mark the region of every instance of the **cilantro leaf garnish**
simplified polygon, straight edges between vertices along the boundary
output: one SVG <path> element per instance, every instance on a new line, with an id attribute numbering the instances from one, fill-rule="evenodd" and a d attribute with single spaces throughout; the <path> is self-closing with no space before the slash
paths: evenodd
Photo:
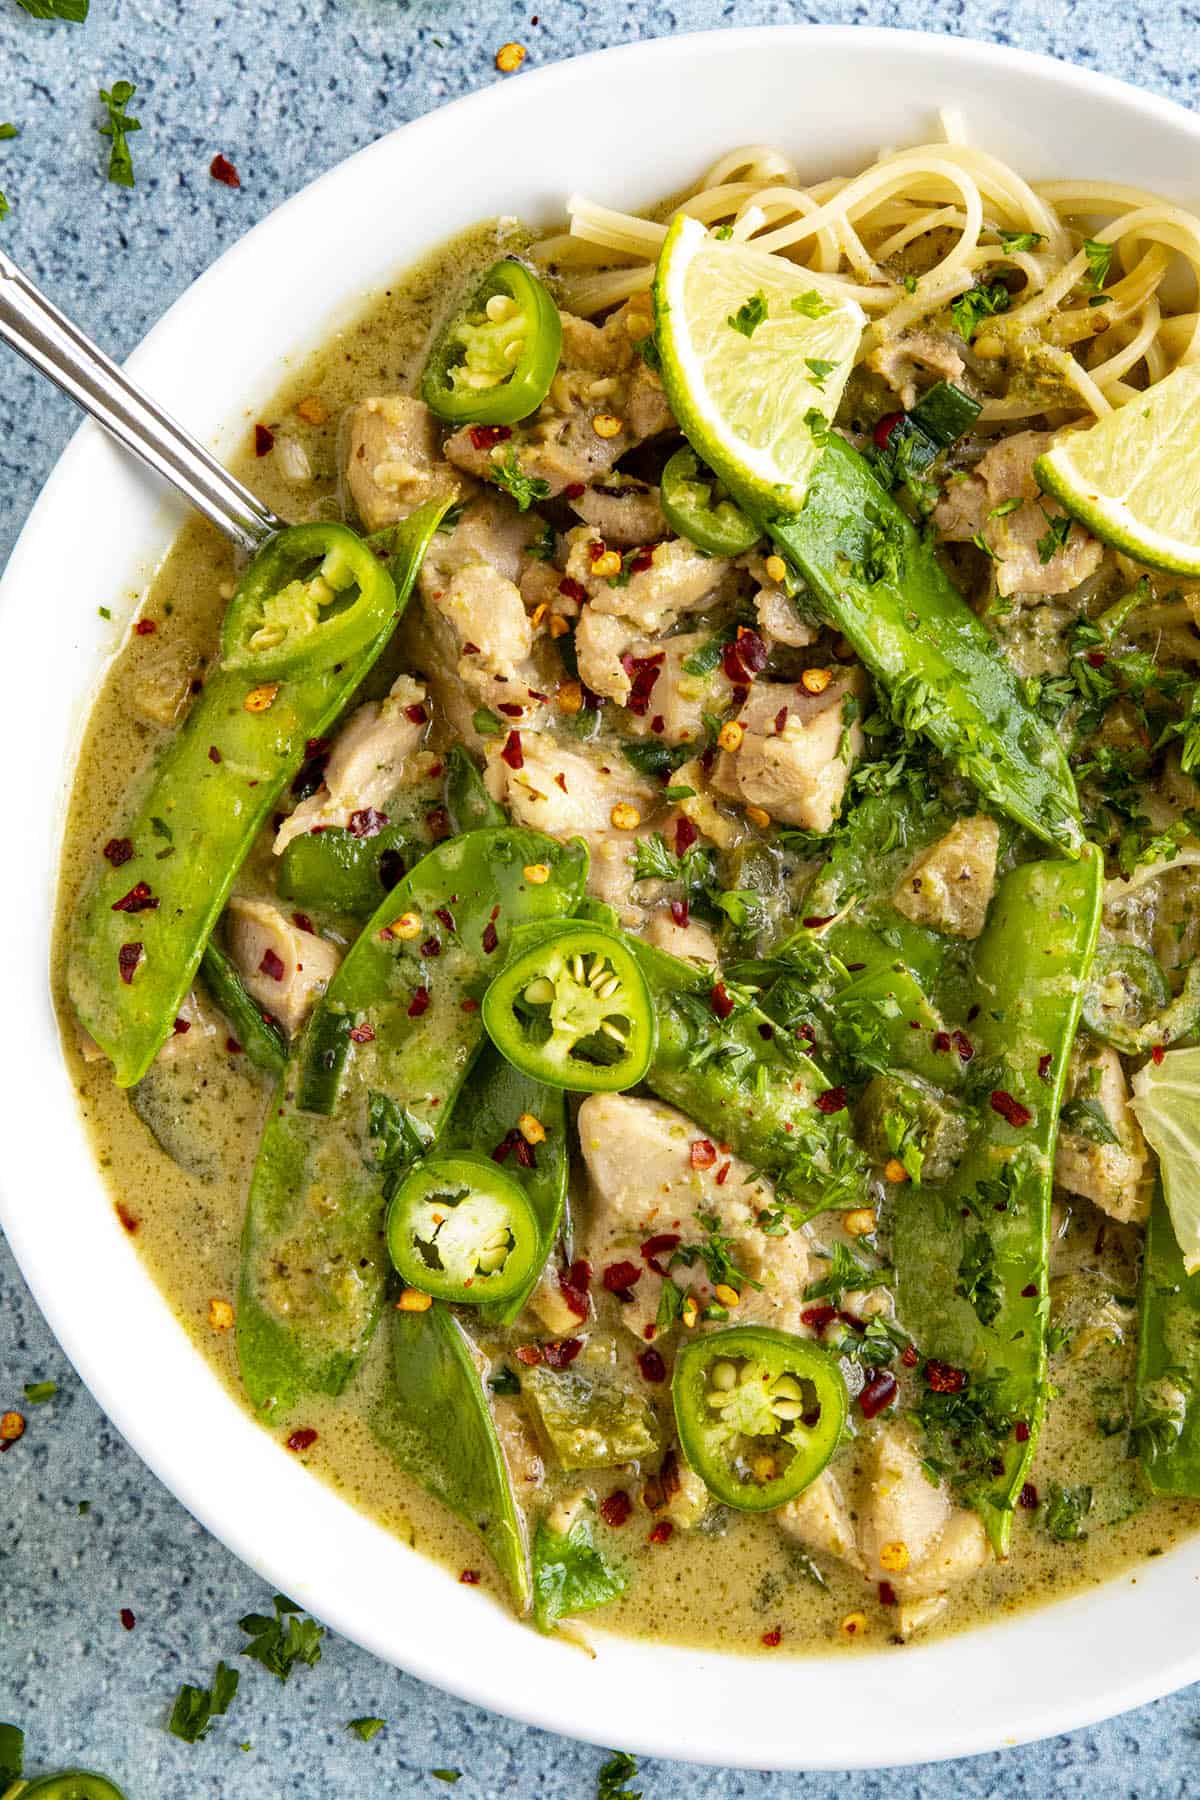
<path id="1" fill-rule="evenodd" d="M 256 1614 L 245 1615 L 239 1622 L 240 1628 L 250 1639 L 240 1653 L 257 1661 L 282 1682 L 286 1682 L 294 1668 L 301 1663 L 311 1667 L 320 1660 L 324 1629 L 311 1618 L 300 1616 L 300 1608 L 283 1595 L 274 1596 L 275 1617 Z"/>
<path id="2" fill-rule="evenodd" d="M 817 290 L 813 289 L 791 300 L 791 309 L 809 319 L 818 319 L 825 316 L 833 310 L 832 304 L 824 300 Z"/>
<path id="3" fill-rule="evenodd" d="M 17 4 L 34 19 L 80 23 L 85 22 L 88 16 L 90 0 L 17 0 Z"/>
<path id="4" fill-rule="evenodd" d="M 637 1761 L 629 1753 L 618 1751 L 614 1752 L 598 1773 L 597 1800 L 643 1800 L 643 1790 L 633 1791 L 622 1784 L 638 1775 Z"/>
<path id="5" fill-rule="evenodd" d="M 1109 273 L 1114 253 L 1114 244 L 1089 239 L 1085 239 L 1082 247 L 1086 258 L 1090 283 L 1097 292 L 1103 288 Z"/>
<path id="6" fill-rule="evenodd" d="M 211 1688 L 201 1688 L 188 1683 L 181 1686 L 174 1702 L 167 1727 L 171 1734 L 188 1743 L 197 1743 L 205 1737 L 214 1718 L 227 1712 L 238 1690 L 239 1673 L 221 1661 L 217 1664 Z"/>
<path id="7" fill-rule="evenodd" d="M 997 233 L 1003 248 L 1010 253 L 1032 251 L 1044 241 L 1043 234 L 1031 231 L 1009 232 L 1001 230 Z"/>
<path id="8" fill-rule="evenodd" d="M 955 1293 L 972 1305 L 981 1324 L 986 1327 L 993 1324 L 1000 1311 L 1003 1297 L 1002 1286 L 995 1265 L 995 1245 L 986 1230 L 979 1230 L 967 1240 L 960 1261 Z"/>
<path id="9" fill-rule="evenodd" d="M 57 1383 L 51 1379 L 25 1385 L 24 1390 L 24 1396 L 27 1403 L 31 1405 L 41 1405 L 53 1399 L 58 1392 Z"/>
<path id="10" fill-rule="evenodd" d="M 805 357 L 805 363 L 810 373 L 812 384 L 820 391 L 824 392 L 824 383 L 828 376 L 833 373 L 838 364 L 824 359 Z"/>
<path id="11" fill-rule="evenodd" d="M 1011 297 L 1004 283 L 999 281 L 989 284 L 977 285 L 952 300 L 949 308 L 955 328 L 965 341 L 970 342 L 983 319 L 1007 311 L 1011 303 Z"/>
<path id="12" fill-rule="evenodd" d="M 535 502 L 548 498 L 550 491 L 549 483 L 542 478 L 527 476 L 520 466 L 515 448 L 510 447 L 505 460 L 489 465 L 488 477 L 511 496 L 521 513 L 527 511 Z"/>
<path id="13" fill-rule="evenodd" d="M 1072 522 L 1070 515 L 1049 515 L 1043 507 L 1043 515 L 1046 519 L 1048 529 L 1046 533 L 1037 539 L 1036 546 L 1040 562 L 1044 565 L 1048 564 L 1057 553 L 1065 547 L 1070 533 Z"/>
<path id="14" fill-rule="evenodd" d="M 347 1729 L 355 1733 L 358 1738 L 364 1742 L 369 1742 L 383 1729 L 385 1722 L 382 1718 L 374 1717 L 360 1717 L 348 1722 Z"/>
<path id="15" fill-rule="evenodd" d="M 100 98 L 107 110 L 107 122 L 99 127 L 100 134 L 111 138 L 111 144 L 107 173 L 109 182 L 132 189 L 135 184 L 131 153 L 127 141 L 128 135 L 141 129 L 140 121 L 127 113 L 126 108 L 136 92 L 136 85 L 126 80 L 115 82 L 111 90 L 100 89 Z"/>
<path id="16" fill-rule="evenodd" d="M 733 329 L 749 339 L 761 323 L 766 319 L 768 307 L 765 295 L 760 291 L 749 297 L 735 313 L 727 317 L 727 324 Z"/>

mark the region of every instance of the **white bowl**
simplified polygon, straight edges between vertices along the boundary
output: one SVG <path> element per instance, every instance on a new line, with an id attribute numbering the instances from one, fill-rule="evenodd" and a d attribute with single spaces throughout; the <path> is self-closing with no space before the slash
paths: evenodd
<path id="1" fill-rule="evenodd" d="M 6 849 L 0 899 L 6 1006 L 0 1049 L 5 1141 L 0 1219 L 36 1298 L 83 1379 L 138 1453 L 205 1525 L 267 1578 L 342 1633 L 403 1668 L 477 1702 L 542 1726 L 646 1753 L 761 1768 L 875 1766 L 956 1756 L 1062 1731 L 1147 1701 L 1200 1676 L 1195 1615 L 1200 1539 L 1099 1589 L 946 1641 L 823 1659 L 738 1658 L 599 1637 L 597 1659 L 537 1635 L 350 1508 L 235 1406 L 173 1318 L 108 1204 L 77 1116 L 47 994 L 48 933 L 63 809 L 82 718 L 114 639 L 96 609 L 112 606 L 119 626 L 177 529 L 181 511 L 90 423 L 81 429 L 45 487 L 0 586 L 0 764 L 5 770 Z M 722 150 L 749 141 L 779 142 L 811 177 L 859 167 L 880 148 L 930 138 L 938 105 L 957 106 L 975 138 L 1032 176 L 1116 177 L 1194 204 L 1200 124 L 1180 108 L 1091 73 L 996 46 L 888 31 L 804 27 L 726 32 L 632 45 L 499 84 L 395 132 L 303 191 L 231 249 L 171 310 L 130 361 L 136 376 L 219 452 L 231 450 L 283 376 L 288 356 L 305 352 L 426 247 L 478 219 L 507 212 L 548 223 L 575 188 L 615 205 L 636 205 L 681 187 Z"/>

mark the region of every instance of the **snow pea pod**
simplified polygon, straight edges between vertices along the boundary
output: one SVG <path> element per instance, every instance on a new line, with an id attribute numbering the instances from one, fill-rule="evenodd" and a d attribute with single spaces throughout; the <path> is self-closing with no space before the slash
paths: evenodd
<path id="1" fill-rule="evenodd" d="M 407 602 L 417 570 L 445 506 L 430 502 L 396 528 L 392 562 L 372 591 L 373 635 L 354 655 L 265 685 L 257 671 L 220 667 L 211 675 L 179 732 L 166 747 L 133 820 L 105 848 L 108 864 L 94 881 L 73 928 L 68 966 L 68 990 L 81 1023 L 113 1062 L 117 1085 L 132 1086 L 142 1077 L 171 1028 L 239 870 L 259 830 L 305 758 L 307 744 L 330 726 L 382 650 Z"/>
<path id="2" fill-rule="evenodd" d="M 475 1360 L 471 1341 L 446 1307 L 436 1301 L 425 1313 L 411 1313 L 394 1308 L 389 1315 L 391 1375 L 374 1406 L 371 1423 L 374 1433 L 399 1466 L 432 1495 L 477 1532 L 508 1583 L 518 1611 L 527 1612 L 532 1596 L 526 1535 L 491 1410 Z"/>
<path id="3" fill-rule="evenodd" d="M 382 1218 L 401 1171 L 436 1143 L 482 1040 L 479 1000 L 515 925 L 567 915 L 582 893 L 587 854 L 580 842 L 564 846 L 535 832 L 504 828 L 451 839 L 432 850 L 381 904 L 341 965 L 289 1060 L 259 1146 L 243 1234 L 237 1341 L 243 1379 L 254 1405 L 267 1413 L 284 1409 L 309 1392 L 340 1393 L 374 1330 L 388 1266 Z M 532 864 L 546 864 L 548 880 L 532 886 L 523 873 Z"/>
<path id="4" fill-rule="evenodd" d="M 1063 745 L 1053 729 L 1025 702 L 1017 679 L 996 642 L 942 569 L 932 541 L 921 534 L 857 451 L 835 433 L 828 433 L 800 514 L 765 521 L 776 546 L 808 582 L 830 620 L 849 639 L 865 666 L 887 691 L 897 723 L 926 735 L 985 799 L 1040 838 L 1077 857 L 1084 840 L 1075 785 Z"/>
<path id="5" fill-rule="evenodd" d="M 411 822 L 388 824 L 372 837 L 362 838 L 339 826 L 299 835 L 289 842 L 280 859 L 275 883 L 280 896 L 305 909 L 327 909 L 363 918 L 375 910 L 383 897 L 423 850 Z"/>
<path id="6" fill-rule="evenodd" d="M 863 1203 L 866 1166 L 849 1132 L 845 1092 L 831 1086 L 800 1043 L 776 1028 L 752 1001 L 731 995 L 726 985 L 666 952 L 630 939 L 653 997 L 658 1024 L 657 1045 L 645 1082 L 658 1096 L 676 1105 L 714 1137 L 775 1178 L 781 1193 L 798 1206 L 800 1219 L 831 1208 L 843 1209 Z"/>
<path id="7" fill-rule="evenodd" d="M 248 992 L 232 959 L 211 940 L 201 961 L 201 976 L 212 998 L 232 1029 L 232 1034 L 255 1066 L 277 1077 L 287 1062 L 287 1045 L 282 1029 L 258 1004 Z"/>
<path id="8" fill-rule="evenodd" d="M 1146 1238 L 1139 1302 L 1139 1334 L 1133 1440 L 1148 1483 L 1156 1493 L 1200 1498 L 1200 1273 L 1188 1276 L 1159 1181 L 1156 1187 Z"/>
<path id="9" fill-rule="evenodd" d="M 1007 1554 L 1015 1501 L 1026 1479 L 1047 1402 L 1047 1352 L 1049 1217 L 1057 1127 L 1069 1056 L 1099 926 L 1103 873 L 1099 856 L 1092 851 L 1079 861 L 1027 862 L 1002 878 L 977 948 L 974 971 L 978 1014 L 974 1022 L 979 1115 L 964 1154 L 951 1176 L 937 1188 L 906 1185 L 895 1190 L 890 1221 L 900 1317 L 927 1360 L 920 1416 L 931 1456 L 980 1515 L 997 1555 Z"/>
<path id="10" fill-rule="evenodd" d="M 448 752 L 446 758 L 445 795 L 447 810 L 453 830 L 457 833 L 507 824 L 508 816 L 504 808 L 491 798 L 475 760 L 463 746 L 455 745 Z"/>

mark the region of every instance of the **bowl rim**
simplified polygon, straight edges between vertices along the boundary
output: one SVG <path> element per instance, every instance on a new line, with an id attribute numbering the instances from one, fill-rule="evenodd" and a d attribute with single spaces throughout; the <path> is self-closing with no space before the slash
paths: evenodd
<path id="1" fill-rule="evenodd" d="M 140 1273 L 129 1280 L 161 1327 L 163 1379 L 138 1364 L 136 1338 L 114 1325 L 119 1351 L 96 1345 L 96 1320 L 77 1308 L 83 1289 L 56 1277 L 43 1226 L 32 1228 L 7 1165 L 0 1172 L 0 1215 L 23 1275 L 64 1350 L 116 1427 L 169 1490 L 237 1556 L 347 1637 L 426 1681 L 530 1724 L 658 1756 L 754 1768 L 881 1768 L 977 1753 L 1075 1728 L 1154 1699 L 1200 1677 L 1200 1644 L 1190 1637 L 1182 1607 L 1163 1634 L 1164 1650 L 1133 1672 L 1110 1666 L 1094 1681 L 1063 1692 L 1012 1689 L 982 1713 L 955 1705 L 934 1732 L 932 1716 L 885 1745 L 846 1716 L 836 1743 L 800 1743 L 752 1727 L 731 1739 L 728 1718 L 710 1718 L 705 1703 L 727 1686 L 780 1692 L 808 1673 L 817 1705 L 836 1704 L 836 1689 L 855 1687 L 854 1720 L 884 1707 L 901 1665 L 885 1650 L 775 1662 L 595 1635 L 602 1659 L 620 1664 L 620 1679 L 597 1705 L 580 1696 L 580 1663 L 492 1607 L 482 1614 L 448 1573 L 348 1509 L 332 1489 L 312 1480 L 235 1403 L 186 1335 L 110 1216 L 106 1229 Z M 134 375 L 160 379 L 171 348 L 250 263 L 375 164 L 383 167 L 401 139 L 410 168 L 452 128 L 538 106 L 604 70 L 606 82 L 630 71 L 804 45 L 808 53 L 911 56 L 919 45 L 950 69 L 1033 75 L 1200 143 L 1200 122 L 1182 106 L 1106 75 L 1027 51 L 970 39 L 876 27 L 791 25 L 725 29 L 635 42 L 523 72 L 519 90 L 505 83 L 484 87 L 404 124 L 327 171 L 269 213 L 191 284 L 141 342 L 127 363 Z M 84 473 L 101 473 L 114 494 L 142 514 L 147 536 L 166 543 L 179 516 L 85 423 L 59 459 L 24 525 L 0 585 L 0 633 L 17 638 L 19 594 L 36 585 L 51 533 L 71 514 L 73 486 Z M 1081 1644 L 1090 1636 L 1087 1615 L 1106 1606 L 1117 1619 L 1116 1577 L 1098 1588 L 956 1637 L 905 1649 L 905 1687 L 957 1681 L 956 1665 L 1017 1665 L 1065 1619 Z M 243 1522 L 224 1485 L 165 1434 L 170 1381 L 183 1378 L 199 1422 L 218 1430 L 263 1493 L 293 1501 L 319 1539 L 340 1541 L 324 1571 L 310 1575 L 287 1532 L 271 1533 L 256 1504 Z M 414 1595 L 447 1626 L 433 1649 L 410 1633 L 402 1643 L 367 1601 L 400 1605 Z M 1137 1575 L 1165 1607 L 1171 1595 L 1167 1566 L 1200 1580 L 1200 1556 L 1184 1545 Z M 365 1587 L 350 1559 L 366 1548 L 379 1556 L 386 1572 Z M 613 1731 L 612 1698 L 619 1692 L 636 1721 Z M 652 1687 L 671 1695 L 660 1727 L 647 1696 Z M 301 355 L 321 341 L 338 307 L 298 345 Z M 54 1097 L 74 1110 L 61 1058 Z M 698 1685 L 697 1706 L 676 1702 L 676 1683 Z M 44 956 L 35 978 L 42 991 L 41 1018 L 55 1028 L 45 995 Z M 0 1055 L 0 1082 L 18 1066 L 8 1049 Z M 75 750 L 86 702 L 74 706 Z M 263 397 L 279 385 L 283 369 L 275 366 Z M 150 532 L 149 508 L 162 522 Z M 0 922 L 12 907 L 0 898 Z"/>

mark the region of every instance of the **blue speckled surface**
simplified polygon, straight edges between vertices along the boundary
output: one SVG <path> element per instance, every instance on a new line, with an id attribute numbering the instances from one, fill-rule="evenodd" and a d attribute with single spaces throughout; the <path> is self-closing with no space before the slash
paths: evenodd
<path id="1" fill-rule="evenodd" d="M 935 28 L 1037 49 L 1124 77 L 1194 106 L 1200 90 L 1195 54 L 1200 16 L 1189 0 L 1154 0 L 1138 10 L 1118 0 L 850 0 L 809 7 L 796 0 L 529 0 L 477 0 L 468 8 L 434 0 L 94 0 L 87 27 L 39 24 L 0 0 L 0 116 L 21 126 L 18 141 L 0 144 L 0 185 L 14 205 L 3 240 L 71 315 L 121 356 L 213 257 L 309 179 L 381 133 L 447 99 L 495 80 L 493 53 L 509 37 L 529 44 L 531 65 L 639 37 L 726 25 L 817 21 Z M 76 1761 L 107 1770 L 138 1800 L 342 1800 L 423 1794 L 591 1800 L 601 1754 L 456 1703 L 337 1639 L 285 1688 L 247 1664 L 235 1712 L 199 1747 L 184 1746 L 162 1730 L 168 1703 L 182 1679 L 203 1681 L 239 1644 L 236 1617 L 269 1601 L 261 1583 L 201 1529 L 133 1457 L 64 1361 L 0 1241 L 0 1409 L 19 1402 L 23 1383 L 53 1377 L 59 1396 L 30 1413 L 27 1437 L 0 1461 L 0 1715 L 26 1727 L 31 1770 Z M 1200 1704 L 1193 1690 L 1094 1729 L 1001 1756 L 852 1780 L 862 1800 L 983 1800 L 983 1796 L 1181 1796 L 1194 1791 Z M 7 357 L 0 361 L 0 562 L 77 420 L 69 405 Z M 644 1762 L 640 1782 L 647 1800 L 823 1799 L 845 1789 L 838 1777 L 747 1775 Z M 134 143 L 139 185 L 131 195 L 102 181 L 95 92 L 123 75 L 137 81 L 142 131 Z M 220 149 L 238 164 L 244 187 L 235 193 L 209 180 L 208 161 Z M 388 1728 L 369 1745 L 347 1733 L 344 1722 L 362 1714 L 386 1717 Z M 452 1790 L 431 1778 L 432 1767 L 461 1767 L 465 1779 Z M 118 1615 L 127 1606 L 137 1619 L 127 1634 Z"/>

